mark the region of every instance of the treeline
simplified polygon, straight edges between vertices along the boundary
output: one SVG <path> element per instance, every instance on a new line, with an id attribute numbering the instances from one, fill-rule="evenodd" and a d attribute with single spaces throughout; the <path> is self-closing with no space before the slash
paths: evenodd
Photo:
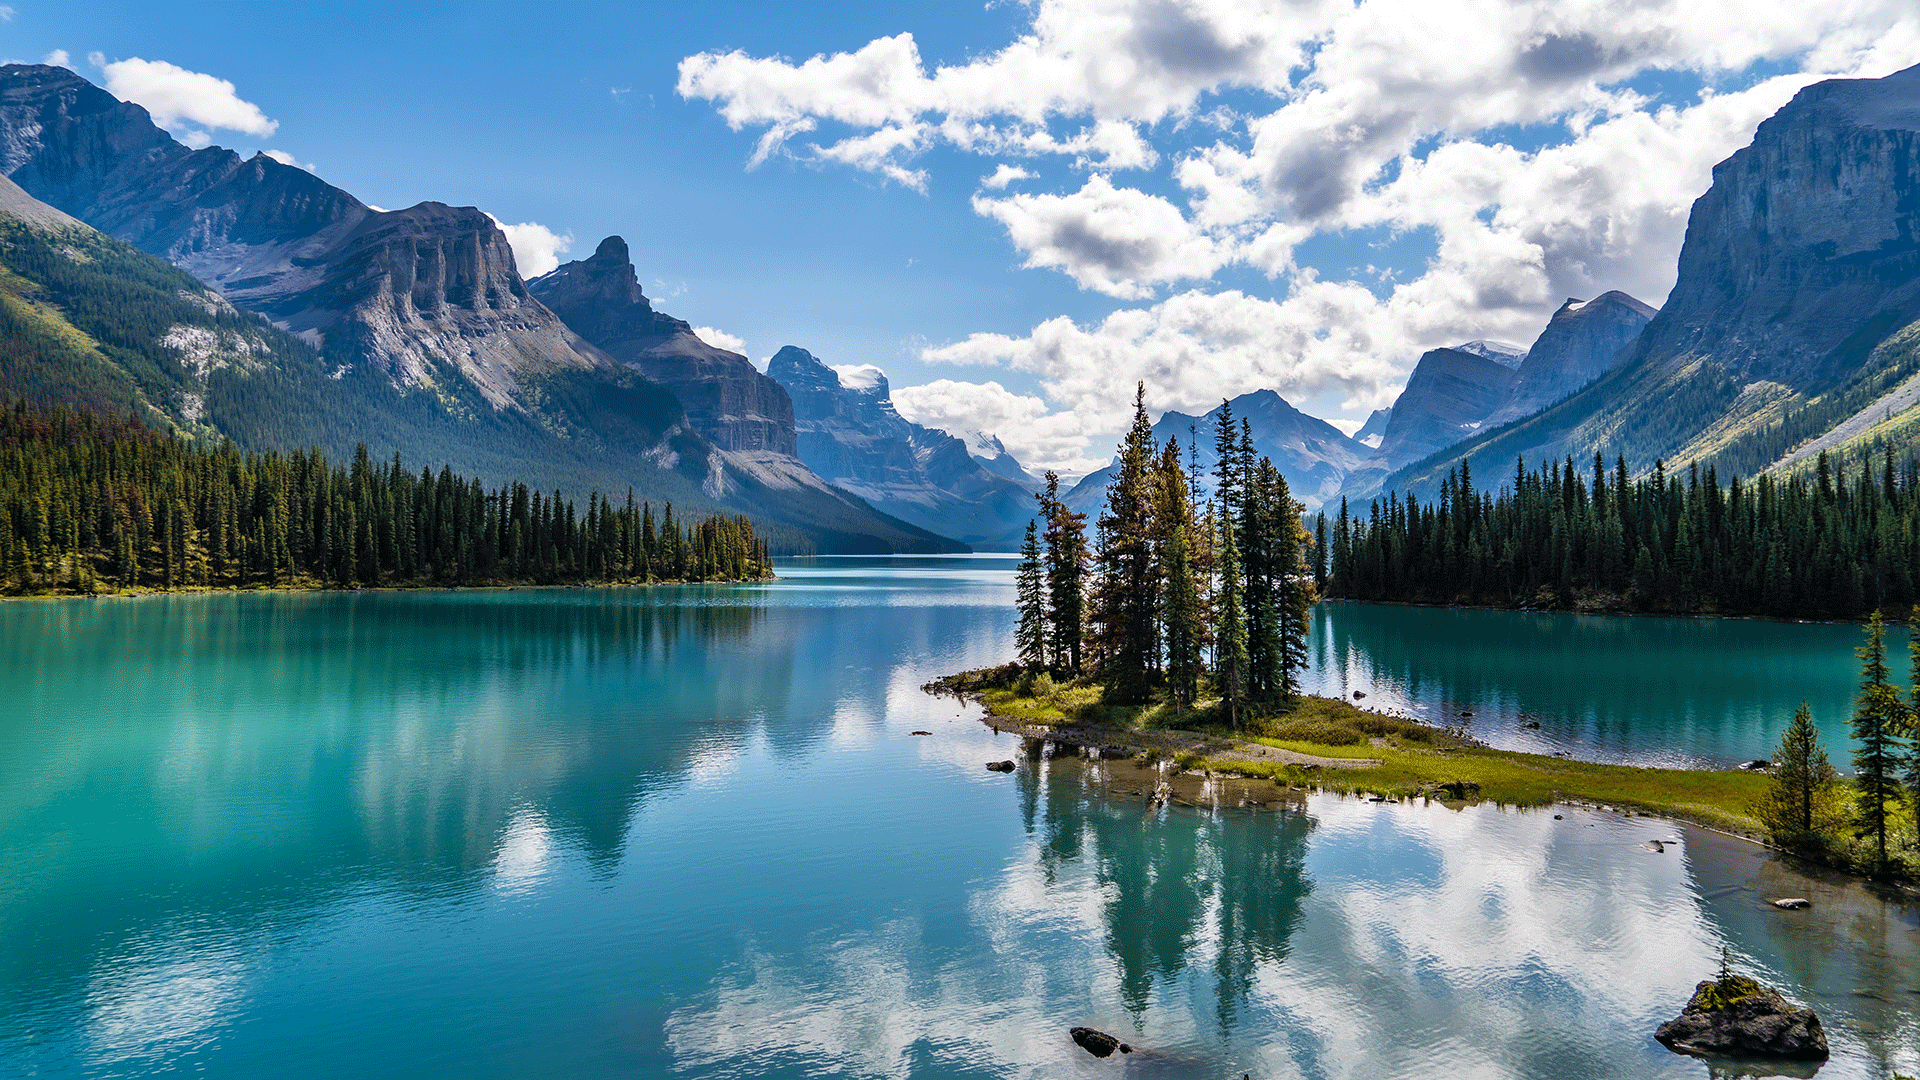
<path id="1" fill-rule="evenodd" d="M 1755 810 L 1776 845 L 1814 859 L 1881 876 L 1920 880 L 1920 632 L 1910 638 L 1911 680 L 1905 695 L 1894 681 L 1886 653 L 1882 615 L 1877 609 L 1866 622 L 1867 643 L 1858 651 L 1863 682 L 1848 724 L 1855 746 L 1851 761 L 1856 771 L 1850 783 L 1843 783 L 1829 760 L 1806 702 L 1802 703 L 1769 764 L 1770 789 Z M 1911 611 L 1911 625 L 1920 626 L 1920 607 Z"/>
<path id="2" fill-rule="evenodd" d="M 1060 501 L 1057 476 L 1048 472 L 1037 522 L 1030 523 L 1017 573 L 1019 620 L 1016 639 L 1021 662 L 1032 671 L 1098 679 L 1109 704 L 1136 706 L 1163 692 L 1177 712 L 1193 705 L 1207 690 L 1220 699 L 1229 720 L 1237 726 L 1247 713 L 1283 705 L 1300 693 L 1296 673 L 1304 664 L 1313 585 L 1304 556 L 1308 539 L 1285 479 L 1267 458 L 1256 458 L 1249 427 L 1223 404 L 1215 435 L 1215 497 L 1201 504 L 1193 446 L 1184 467 L 1177 439 L 1156 446 L 1140 386 L 1132 426 L 1123 440 L 1092 545 L 1087 541 L 1085 517 Z"/>
<path id="3" fill-rule="evenodd" d="M 363 445 L 348 465 L 331 464 L 319 450 L 242 454 L 229 443 L 212 448 L 120 418 L 61 408 L 43 411 L 18 400 L 0 407 L 0 586 L 14 594 L 184 587 L 454 585 L 747 580 L 770 575 L 769 551 L 746 518 L 714 515 L 697 522 L 676 522 L 669 504 L 656 522 L 652 506 L 590 494 L 584 515 L 573 501 L 513 483 L 493 491 L 446 468 L 410 473 L 397 455 L 389 462 L 372 462 Z"/>
<path id="4" fill-rule="evenodd" d="M 1344 499 L 1331 522 L 1323 512 L 1316 521 L 1315 572 L 1326 596 L 1354 599 L 1647 611 L 1857 618 L 1874 609 L 1906 610 L 1920 595 L 1920 468 L 1913 459 L 1897 466 L 1890 449 L 1876 467 L 1849 471 L 1821 454 L 1811 477 L 1721 481 L 1712 466 L 1672 476 L 1659 461 L 1649 477 L 1630 481 L 1624 460 L 1616 458 L 1611 474 L 1597 454 L 1587 475 L 1577 472 L 1572 459 L 1530 470 L 1522 460 L 1497 496 L 1475 491 L 1468 461 L 1449 471 L 1437 499 L 1423 504 L 1410 494 L 1375 500 L 1363 515 L 1351 513 Z"/>

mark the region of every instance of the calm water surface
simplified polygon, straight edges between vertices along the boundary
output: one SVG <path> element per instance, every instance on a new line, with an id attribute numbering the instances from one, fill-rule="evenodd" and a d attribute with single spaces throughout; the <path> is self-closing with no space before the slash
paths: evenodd
<path id="1" fill-rule="evenodd" d="M 1329 797 L 1149 813 L 1110 779 L 1123 765 L 1065 759 L 1029 762 L 1007 777 L 980 767 L 1020 748 L 919 687 L 934 674 L 1004 660 L 1012 631 L 1010 560 L 800 561 L 772 585 L 627 590 L 227 596 L 0 604 L 0 1076 L 436 1077 L 1397 1077 L 1705 1077 L 1707 1066 L 1668 1054 L 1648 1037 L 1731 947 L 1737 962 L 1819 1008 L 1836 1042 L 1831 1078 L 1920 1071 L 1920 916 L 1845 879 L 1803 877 L 1745 845 L 1639 817 L 1375 804 Z M 1472 706 L 1478 725 L 1538 713 L 1543 738 L 1637 754 L 1643 725 L 1660 754 L 1719 755 L 1736 727 L 1765 743 L 1785 720 L 1777 704 L 1708 698 L 1716 657 L 1667 664 L 1692 707 L 1680 720 L 1615 688 L 1541 690 L 1522 661 L 1489 644 L 1484 669 L 1448 638 L 1395 651 L 1379 628 L 1408 612 L 1343 605 L 1322 613 L 1321 670 L 1407 709 Z M 1769 648 L 1850 679 L 1847 632 L 1753 623 L 1775 635 Z M 1120 1033 L 1142 1052 L 1098 1062 L 1065 1039 L 1075 1023 Z M 1578 624 L 1557 651 L 1578 653 L 1607 630 Z M 1765 898 L 1811 895 L 1813 912 L 1778 913 Z"/>

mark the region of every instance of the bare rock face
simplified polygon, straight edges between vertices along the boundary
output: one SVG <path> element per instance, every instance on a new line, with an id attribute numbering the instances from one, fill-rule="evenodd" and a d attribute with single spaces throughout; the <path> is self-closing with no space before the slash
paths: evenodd
<path id="1" fill-rule="evenodd" d="M 1675 1052 L 1701 1056 L 1779 1059 L 1797 1061 L 1825 1061 L 1829 1055 L 1828 1041 L 1819 1020 L 1811 1010 L 1790 1004 L 1776 991 L 1744 976 L 1730 975 L 1701 982 L 1680 1016 L 1659 1026 L 1654 1038 Z"/>
<path id="2" fill-rule="evenodd" d="M 724 450 L 797 455 L 793 404 L 783 386 L 759 372 L 746 357 L 710 345 L 699 338 L 687 322 L 654 310 L 639 286 L 626 242 L 618 235 L 605 238 L 590 258 L 569 263 L 528 283 L 529 290 L 585 338 L 617 360 L 671 389 L 685 406 L 690 423 Z"/>
<path id="3" fill-rule="evenodd" d="M 989 548 L 1011 550 L 1037 507 L 1025 485 L 982 464 L 958 437 L 905 420 L 895 410 L 885 374 L 872 365 L 834 369 L 801 347 L 785 346 L 770 359 L 767 376 L 784 386 L 793 403 L 799 458 L 832 483 L 862 497 L 879 510 L 916 525 Z"/>
<path id="4" fill-rule="evenodd" d="M 1354 494 L 1372 494 L 1386 474 L 1472 436 L 1511 394 L 1519 376 L 1513 368 L 1465 349 L 1433 349 L 1422 355 L 1385 424 L 1380 444 L 1371 457 L 1349 475 L 1344 489 Z"/>
<path id="5" fill-rule="evenodd" d="M 1488 429 L 1533 414 L 1579 390 L 1626 358 L 1622 351 L 1636 339 L 1657 311 L 1622 291 L 1610 291 L 1584 302 L 1570 297 L 1554 315 L 1517 369 L 1518 378 L 1506 402 L 1482 425 Z"/>

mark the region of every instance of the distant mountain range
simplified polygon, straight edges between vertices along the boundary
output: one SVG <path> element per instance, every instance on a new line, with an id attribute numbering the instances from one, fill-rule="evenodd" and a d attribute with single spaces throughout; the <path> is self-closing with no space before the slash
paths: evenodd
<path id="1" fill-rule="evenodd" d="M 0 393 L 130 412 L 194 438 L 229 438 L 249 450 L 315 445 L 341 456 L 363 441 L 377 454 L 578 493 L 589 488 L 752 516 L 779 551 L 871 552 L 1011 548 L 1033 514 L 1036 481 L 991 433 L 931 430 L 900 417 L 877 367 L 832 367 L 796 345 L 779 350 L 763 375 L 744 357 L 709 344 L 643 294 L 625 240 L 608 236 L 591 256 L 523 282 L 501 228 L 481 210 L 432 203 L 383 212 L 291 165 L 175 142 L 147 114 L 61 67 L 0 65 Z M 1499 486 L 1515 460 L 1622 458 L 1638 474 L 1660 459 L 1741 474 L 1806 468 L 1822 449 L 1851 461 L 1920 443 L 1920 68 L 1876 80 L 1834 80 L 1805 88 L 1715 172 L 1712 187 L 1694 204 L 1673 290 L 1660 312 L 1619 291 L 1564 302 L 1528 349 L 1482 339 L 1424 353 L 1391 409 L 1377 410 L 1351 438 L 1266 390 L 1230 402 L 1308 508 L 1406 490 L 1428 494 L 1465 457 L 1480 485 Z M 1166 413 L 1153 428 L 1161 441 L 1198 434 L 1202 472 L 1211 469 L 1213 413 Z M 1098 513 L 1106 470 L 1083 477 L 1065 497 L 1075 509 Z"/>
<path id="2" fill-rule="evenodd" d="M 90 227 L 86 249 L 111 254 L 85 282 L 63 275 L 71 289 L 113 291 L 117 274 L 178 294 L 118 326 L 66 327 L 85 341 L 67 359 L 83 366 L 58 378 L 10 357 L 0 382 L 43 401 L 138 400 L 150 418 L 192 434 L 229 437 L 251 449 L 315 445 L 342 456 L 363 440 L 379 455 L 399 451 L 413 462 L 577 492 L 591 488 L 676 504 L 686 513 L 721 509 L 751 514 L 777 549 L 862 552 L 955 550 L 963 543 L 892 518 L 823 481 L 795 459 L 790 402 L 743 358 L 700 343 L 683 322 L 653 312 L 635 284 L 623 243 L 611 237 L 593 257 L 542 278 L 542 290 L 579 322 L 577 329 L 528 289 L 499 226 L 482 211 L 427 202 L 399 211 L 378 211 L 301 169 L 215 147 L 189 150 L 153 124 L 145 109 L 118 99 L 62 67 L 0 65 L 0 173 L 11 179 L 12 225 L 51 238 L 42 204 Z M 1 252 L 14 298 L 30 305 L 50 287 Z M 193 278 L 168 278 L 106 237 L 162 260 Z M 179 303 L 208 308 L 221 333 L 186 316 Z M 116 349 L 115 334 L 138 338 L 139 363 Z M 66 306 L 39 300 L 49 319 Z"/>
<path id="3" fill-rule="evenodd" d="M 984 461 L 974 456 L 966 442 L 950 434 L 906 421 L 894 408 L 886 375 L 868 366 L 857 379 L 849 379 L 802 348 L 786 345 L 770 359 L 767 376 L 791 394 L 800 460 L 833 484 L 857 494 L 888 514 L 986 550 L 1014 550 L 1036 509 L 1031 480 L 995 438 L 978 436 L 989 456 Z"/>

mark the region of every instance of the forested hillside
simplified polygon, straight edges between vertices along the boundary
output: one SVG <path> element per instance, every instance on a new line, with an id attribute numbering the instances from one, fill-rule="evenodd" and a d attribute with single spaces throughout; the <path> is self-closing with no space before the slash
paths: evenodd
<path id="1" fill-rule="evenodd" d="M 155 430 L 137 421 L 62 408 L 36 410 L 17 398 L 0 412 L 0 588 L 19 593 L 210 587 L 626 582 L 748 580 L 771 574 L 767 548 L 746 518 L 709 515 L 696 523 L 677 522 L 671 504 L 656 519 L 650 504 L 589 494 L 584 515 L 572 500 L 512 483 L 493 490 L 449 470 L 410 472 L 399 458 L 375 462 L 361 446 L 349 465 L 331 464 L 321 451 L 242 453 L 229 442 L 214 447 Z"/>
<path id="2" fill-rule="evenodd" d="M 1533 471 L 1519 464 L 1497 497 L 1479 489 L 1465 461 L 1446 473 L 1436 498 L 1423 504 L 1413 495 L 1388 497 L 1353 515 L 1344 503 L 1335 517 L 1319 516 L 1317 568 L 1327 596 L 1356 599 L 1661 612 L 1856 618 L 1876 609 L 1903 612 L 1920 599 L 1920 459 L 1897 460 L 1889 447 L 1872 466 L 1846 466 L 1820 454 L 1807 475 L 1722 481 L 1712 465 L 1670 475 L 1659 462 L 1648 477 L 1631 481 L 1625 460 L 1616 458 L 1611 470 L 1596 455 L 1589 475 L 1577 471 L 1571 459 Z"/>

